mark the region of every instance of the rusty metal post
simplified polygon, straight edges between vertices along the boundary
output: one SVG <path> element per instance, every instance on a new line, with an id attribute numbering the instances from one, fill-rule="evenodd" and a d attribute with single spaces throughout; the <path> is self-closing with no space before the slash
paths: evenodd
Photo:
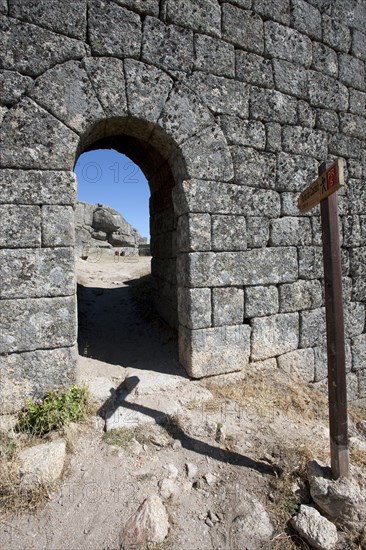
<path id="1" fill-rule="evenodd" d="M 342 286 L 342 274 L 339 229 L 337 192 L 320 202 L 322 230 L 326 317 L 328 372 L 329 417 L 331 464 L 332 474 L 334 479 L 341 477 L 349 477 L 348 429 L 347 408 L 347 396 L 345 354 L 344 318 Z M 325 172 L 328 164 L 322 163 L 319 168 L 319 175 Z"/>

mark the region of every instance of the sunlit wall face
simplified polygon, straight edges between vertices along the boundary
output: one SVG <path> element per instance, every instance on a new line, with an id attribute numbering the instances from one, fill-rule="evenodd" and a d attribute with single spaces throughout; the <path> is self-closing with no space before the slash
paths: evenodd
<path id="1" fill-rule="evenodd" d="M 126 156 L 112 149 L 99 149 L 84 153 L 80 156 L 75 166 L 75 171 L 78 183 L 78 200 L 94 204 L 101 203 L 117 210 L 133 227 L 137 229 L 141 236 L 150 240 L 149 221 L 149 203 L 150 191 L 148 183 L 141 169 L 131 160 Z"/>

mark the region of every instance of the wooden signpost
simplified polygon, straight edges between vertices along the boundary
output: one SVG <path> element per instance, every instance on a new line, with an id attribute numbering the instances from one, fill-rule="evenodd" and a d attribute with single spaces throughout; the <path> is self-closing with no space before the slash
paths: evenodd
<path id="1" fill-rule="evenodd" d="M 306 213 L 320 202 L 322 231 L 325 295 L 328 371 L 329 420 L 330 434 L 331 467 L 333 478 L 349 477 L 348 429 L 347 422 L 347 397 L 345 355 L 344 321 L 342 287 L 341 253 L 340 248 L 337 191 L 344 185 L 343 172 L 343 163 L 340 159 L 332 163 L 323 163 L 319 168 L 319 177 L 302 192 L 298 201 L 298 207 L 301 213 Z"/>

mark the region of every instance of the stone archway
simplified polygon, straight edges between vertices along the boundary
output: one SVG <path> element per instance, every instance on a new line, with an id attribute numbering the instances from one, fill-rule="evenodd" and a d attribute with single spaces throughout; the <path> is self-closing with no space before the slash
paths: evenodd
<path id="1" fill-rule="evenodd" d="M 5 281 L 0 294 L 3 301 L 3 325 L 7 331 L 1 352 L 7 354 L 2 379 L 5 409 L 11 403 L 7 396 L 12 395 L 12 407 L 18 407 L 26 396 L 39 394 L 49 387 L 69 384 L 74 378 L 77 356 L 75 349 L 76 335 L 76 305 L 74 259 L 73 209 L 76 198 L 75 176 L 72 171 L 76 156 L 94 145 L 121 147 L 145 172 L 151 184 L 154 221 L 157 225 L 167 222 L 167 210 L 177 230 L 176 243 L 159 240 L 158 233 L 153 245 L 161 251 L 168 246 L 176 246 L 177 270 L 176 312 L 172 312 L 172 322 L 179 326 L 180 361 L 193 378 L 242 368 L 249 352 L 233 367 L 233 362 L 223 360 L 222 353 L 231 339 L 235 349 L 231 356 L 236 361 L 247 337 L 244 327 L 217 337 L 217 329 L 211 328 L 211 319 L 205 320 L 204 310 L 209 309 L 211 289 L 190 279 L 191 261 L 195 261 L 196 252 L 210 250 L 211 221 L 209 205 L 204 202 L 191 211 L 192 197 L 186 196 L 186 187 L 199 189 L 215 183 L 231 181 L 233 174 L 231 157 L 224 135 L 210 112 L 184 83 L 176 82 L 162 70 L 134 60 L 122 60 L 109 57 L 66 62 L 50 69 L 36 79 L 34 88 L 6 115 L 1 129 L 3 178 L 2 188 L 10 205 L 15 205 L 19 216 L 28 219 L 28 242 L 15 242 L 16 247 L 23 247 L 21 255 L 13 250 L 2 250 Z M 155 259 L 154 273 L 168 273 L 169 257 Z"/>

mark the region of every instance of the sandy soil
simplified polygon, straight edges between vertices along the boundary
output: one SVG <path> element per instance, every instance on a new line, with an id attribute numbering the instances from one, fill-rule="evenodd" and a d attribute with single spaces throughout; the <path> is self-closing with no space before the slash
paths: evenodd
<path id="1" fill-rule="evenodd" d="M 327 429 L 323 400 L 288 389 L 288 380 L 276 371 L 267 384 L 260 372 L 253 384 L 243 385 L 243 400 L 237 399 L 235 392 L 241 383 L 237 375 L 224 377 L 225 384 L 223 392 L 207 381 L 190 382 L 178 364 L 176 334 L 158 321 L 147 321 L 141 313 L 141 308 L 131 297 L 131 287 L 150 271 L 150 258 L 121 258 L 117 263 L 111 258 L 102 262 L 78 261 L 80 381 L 89 385 L 96 401 L 96 408 L 108 418 L 117 411 L 126 410 L 131 413 L 131 430 L 136 424 L 135 438 L 129 446 L 110 445 L 103 438 L 105 423 L 97 413 L 76 429 L 75 441 L 61 485 L 44 506 L 34 514 L 6 518 L 0 525 L 0 540 L 3 548 L 14 550 L 113 550 L 119 548 L 119 532 L 145 498 L 153 494 L 162 494 L 170 518 L 170 531 L 167 539 L 158 549 L 214 550 L 218 549 L 243 550 L 295 548 L 286 528 L 291 503 L 309 498 L 299 476 L 292 474 L 308 456 L 326 459 L 328 450 Z M 254 496 L 266 509 L 274 528 L 269 541 L 260 537 L 260 516 L 251 532 L 237 530 L 235 520 L 250 495 Z M 160 419 L 164 412 L 175 413 L 169 425 L 164 428 Z M 186 463 L 193 463 L 197 470 L 188 476 Z M 339 548 L 358 548 L 341 540 Z M 282 390 L 275 393 L 276 379 Z M 271 394 L 278 397 L 271 405 Z"/>

